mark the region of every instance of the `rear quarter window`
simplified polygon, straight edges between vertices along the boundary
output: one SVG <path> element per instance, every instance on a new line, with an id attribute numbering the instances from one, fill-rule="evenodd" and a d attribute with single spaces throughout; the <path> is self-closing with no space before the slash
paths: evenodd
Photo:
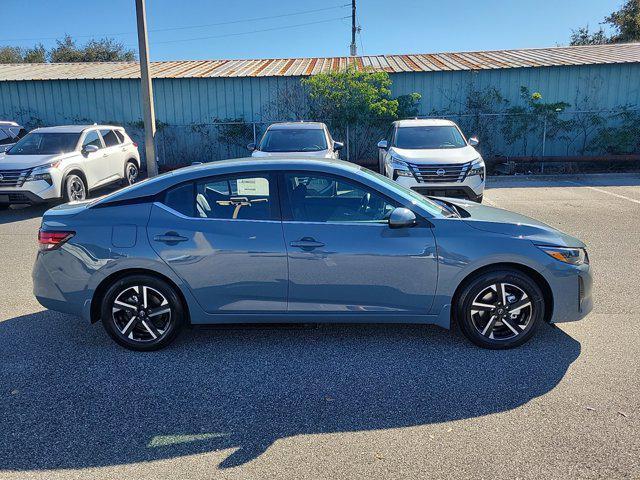
<path id="1" fill-rule="evenodd" d="M 173 188 L 165 193 L 164 199 L 162 203 L 168 207 L 186 216 L 191 217 L 195 217 L 195 204 L 194 183 L 188 183 L 183 185 Z"/>

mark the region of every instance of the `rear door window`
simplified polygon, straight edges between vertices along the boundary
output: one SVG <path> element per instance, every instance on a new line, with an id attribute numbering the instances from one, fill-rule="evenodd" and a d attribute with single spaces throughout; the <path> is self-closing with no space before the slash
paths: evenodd
<path id="1" fill-rule="evenodd" d="M 277 218 L 278 212 L 271 175 L 252 173 L 245 176 L 238 175 L 213 178 L 178 187 L 167 192 L 164 202 L 167 206 L 185 215 L 200 218 L 235 220 L 269 220 Z"/>
<path id="2" fill-rule="evenodd" d="M 104 130 L 100 130 L 100 132 L 102 136 L 105 143 L 106 147 L 117 146 L 120 142 L 113 130 L 109 129 L 102 129 Z"/>
<path id="3" fill-rule="evenodd" d="M 124 134 L 120 131 L 119 130 L 115 130 L 115 133 L 118 138 L 118 139 L 120 143 L 124 143 L 125 142 L 125 138 Z"/>

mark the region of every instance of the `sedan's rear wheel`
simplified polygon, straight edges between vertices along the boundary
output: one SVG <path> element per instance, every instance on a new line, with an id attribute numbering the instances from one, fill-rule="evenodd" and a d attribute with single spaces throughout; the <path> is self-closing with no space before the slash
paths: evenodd
<path id="1" fill-rule="evenodd" d="M 103 299 L 101 311 L 101 316 L 104 327 L 111 337 L 119 344 L 129 349 L 142 351 L 155 350 L 168 345 L 177 335 L 184 322 L 184 309 L 175 289 L 165 282 L 152 276 L 142 275 L 132 275 L 116 281 L 107 291 Z"/>
<path id="2" fill-rule="evenodd" d="M 481 347 L 493 349 L 504 349 L 519 346 L 531 338 L 544 315 L 544 297 L 538 285 L 528 276 L 516 270 L 501 270 L 484 273 L 467 284 L 459 296 L 456 310 L 458 323 L 465 336 Z"/>

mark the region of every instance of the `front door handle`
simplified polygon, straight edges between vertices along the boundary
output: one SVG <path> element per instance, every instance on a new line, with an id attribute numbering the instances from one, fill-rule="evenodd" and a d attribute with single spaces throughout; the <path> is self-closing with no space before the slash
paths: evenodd
<path id="1" fill-rule="evenodd" d="M 317 248 L 322 247 L 326 244 L 319 242 L 314 239 L 310 237 L 305 237 L 297 241 L 290 242 L 290 246 L 293 247 L 301 248 L 305 250 L 311 250 Z"/>
<path id="2" fill-rule="evenodd" d="M 163 235 L 158 235 L 154 236 L 154 240 L 156 241 L 170 244 L 174 244 L 180 242 L 187 241 L 188 238 L 180 235 L 176 232 L 168 232 Z"/>

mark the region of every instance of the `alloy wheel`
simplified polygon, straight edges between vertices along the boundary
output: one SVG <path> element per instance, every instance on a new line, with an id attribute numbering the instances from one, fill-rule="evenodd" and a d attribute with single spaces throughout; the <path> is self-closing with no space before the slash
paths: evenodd
<path id="1" fill-rule="evenodd" d="M 155 343 L 162 339 L 170 329 L 173 320 L 171 307 L 166 297 L 158 290 L 146 285 L 137 285 L 124 288 L 115 298 L 112 307 L 112 320 L 120 335 L 129 340 L 141 343 Z"/>
<path id="2" fill-rule="evenodd" d="M 487 339 L 501 341 L 511 340 L 525 332 L 533 317 L 533 304 L 530 298 L 522 288 L 510 283 L 498 282 L 485 287 L 476 296 L 470 306 L 470 315 L 472 323 L 478 333 Z"/>
<path id="3" fill-rule="evenodd" d="M 86 197 L 86 189 L 84 183 L 81 178 L 75 175 L 71 175 L 67 181 L 67 196 L 70 201 L 83 201 Z"/>
<path id="4" fill-rule="evenodd" d="M 139 175 L 139 172 L 137 167 L 133 162 L 129 162 L 127 165 L 126 175 L 127 183 L 130 185 L 134 184 L 137 180 Z"/>

